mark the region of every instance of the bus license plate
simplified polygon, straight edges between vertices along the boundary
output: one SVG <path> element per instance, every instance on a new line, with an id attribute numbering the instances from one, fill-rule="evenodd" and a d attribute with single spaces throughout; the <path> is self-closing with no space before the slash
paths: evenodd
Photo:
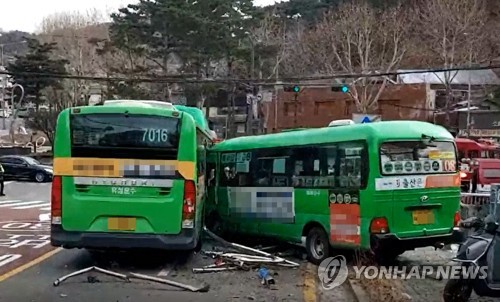
<path id="1" fill-rule="evenodd" d="M 413 223 L 414 225 L 433 224 L 434 222 L 434 215 L 432 211 L 433 210 L 416 210 L 418 211 L 413 211 Z"/>
<path id="2" fill-rule="evenodd" d="M 110 218 L 108 218 L 108 230 L 113 231 L 135 231 L 136 227 L 136 218 L 130 218 L 114 217 Z"/>

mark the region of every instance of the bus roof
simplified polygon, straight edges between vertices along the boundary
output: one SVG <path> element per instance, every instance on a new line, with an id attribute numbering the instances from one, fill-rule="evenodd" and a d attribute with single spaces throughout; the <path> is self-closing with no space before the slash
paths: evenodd
<path id="1" fill-rule="evenodd" d="M 172 110 L 176 110 L 176 109 L 172 103 L 153 100 L 108 100 L 104 101 L 104 106 L 113 106 L 117 105 L 122 106 L 120 105 L 127 106 L 147 106 L 159 108 L 163 108 Z"/>
<path id="2" fill-rule="evenodd" d="M 453 136 L 444 127 L 425 122 L 413 121 L 383 121 L 374 123 L 360 124 L 332 127 L 327 127 L 270 134 L 255 136 L 248 136 L 230 139 L 221 142 L 215 145 L 213 150 L 239 150 L 297 145 L 319 144 L 323 143 L 367 139 L 377 137 L 385 140 L 398 139 L 414 139 L 422 137 L 422 135 L 453 141 Z"/>
<path id="3" fill-rule="evenodd" d="M 203 111 L 196 107 L 192 107 L 181 105 L 174 105 L 175 106 L 173 107 L 179 111 L 184 112 L 192 116 L 195 121 L 196 124 L 202 129 L 209 132 L 209 128 L 208 123 L 203 112 Z"/>

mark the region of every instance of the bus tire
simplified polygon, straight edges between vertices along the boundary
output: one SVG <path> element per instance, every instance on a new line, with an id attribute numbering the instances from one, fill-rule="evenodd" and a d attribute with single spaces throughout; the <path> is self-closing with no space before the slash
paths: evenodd
<path id="1" fill-rule="evenodd" d="M 308 233 L 306 239 L 306 245 L 307 257 L 310 262 L 314 264 L 319 265 L 322 261 L 330 256 L 330 243 L 328 237 L 326 233 L 322 228 L 318 227 L 313 227 Z"/>

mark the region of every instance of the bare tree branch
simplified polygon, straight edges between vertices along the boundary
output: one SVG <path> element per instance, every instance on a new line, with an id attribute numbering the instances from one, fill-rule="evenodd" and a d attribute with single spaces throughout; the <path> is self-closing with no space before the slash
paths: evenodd
<path id="1" fill-rule="evenodd" d="M 312 33 L 312 47 L 319 58 L 318 67 L 323 73 L 332 74 L 339 71 L 351 73 L 373 74 L 373 71 L 387 72 L 397 67 L 405 55 L 407 46 L 406 39 L 410 21 L 408 12 L 403 6 L 395 6 L 382 9 L 375 8 L 366 1 L 362 0 L 356 0 L 342 5 L 334 10 L 329 11 L 324 18 L 316 27 Z M 377 102 L 386 86 L 388 79 L 377 77 L 375 73 L 372 78 L 363 78 L 355 83 L 351 83 L 351 95 L 358 111 L 365 113 L 372 111 L 377 108 Z"/>

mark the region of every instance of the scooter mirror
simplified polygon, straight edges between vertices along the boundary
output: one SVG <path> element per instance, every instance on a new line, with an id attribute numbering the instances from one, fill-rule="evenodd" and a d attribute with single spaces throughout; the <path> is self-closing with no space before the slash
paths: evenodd
<path id="1" fill-rule="evenodd" d="M 499 225 L 498 223 L 493 221 L 490 221 L 486 223 L 485 227 L 485 231 L 489 233 L 495 233 L 499 227 Z"/>

